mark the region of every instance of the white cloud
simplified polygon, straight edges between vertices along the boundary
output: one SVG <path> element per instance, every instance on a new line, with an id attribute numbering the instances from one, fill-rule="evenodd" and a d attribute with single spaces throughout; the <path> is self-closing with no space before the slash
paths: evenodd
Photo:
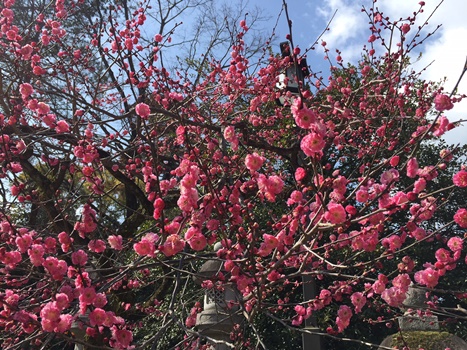
<path id="1" fill-rule="evenodd" d="M 467 27 L 451 27 L 447 26 L 441 33 L 440 37 L 425 48 L 422 63 L 428 63 L 434 61 L 423 76 L 428 80 L 438 81 L 446 77 L 446 82 L 444 86 L 446 92 L 451 92 L 455 85 L 463 69 L 467 54 L 467 48 L 463 45 L 459 45 L 459 38 L 467 38 Z M 446 113 L 450 121 L 456 121 L 462 119 L 467 119 L 467 100 L 460 103 L 456 104 L 454 109 Z M 467 131 L 467 125 L 451 131 L 446 134 L 445 139 L 450 143 L 467 143 L 467 138 L 465 135 Z M 464 80 L 462 80 L 458 88 L 459 92 L 467 94 L 467 76 L 464 76 Z"/>
<path id="2" fill-rule="evenodd" d="M 428 23 L 422 31 L 427 34 L 441 24 L 441 28 L 421 46 L 422 57 L 420 61 L 416 63 L 415 68 L 421 69 L 431 63 L 427 70 L 423 73 L 422 79 L 440 81 L 446 76 L 445 91 L 450 92 L 454 86 L 463 68 L 467 54 L 467 45 L 464 44 L 467 37 L 467 24 L 464 17 L 467 12 L 467 2 L 463 0 L 450 0 L 444 1 L 433 14 L 433 10 L 441 3 L 437 0 L 425 0 L 426 4 L 423 8 L 423 13 L 418 16 L 416 24 L 408 34 L 415 34 L 418 26 L 424 24 L 428 19 Z M 331 30 L 325 34 L 324 39 L 333 53 L 335 49 L 341 50 L 346 61 L 355 62 L 359 57 L 363 46 L 366 42 L 369 35 L 368 26 L 368 18 L 361 11 L 361 6 L 353 0 L 324 0 L 316 9 L 316 14 L 323 20 L 330 20 L 334 11 L 338 11 L 331 25 Z M 394 20 L 405 19 L 420 8 L 419 0 L 387 0 L 377 2 L 378 9 L 385 15 Z M 465 137 L 467 126 L 447 132 L 445 139 L 450 143 L 467 143 L 467 137 Z M 450 121 L 454 121 L 467 118 L 467 101 L 463 101 L 447 114 Z M 460 85 L 458 91 L 467 94 L 467 75 Z M 371 6 L 371 2 L 363 0 L 366 6 Z"/>
<path id="3" fill-rule="evenodd" d="M 361 46 L 354 40 L 360 37 L 362 33 L 366 31 L 366 23 L 362 19 L 361 8 L 353 3 L 343 0 L 330 0 L 323 1 L 321 5 L 316 8 L 316 13 L 323 21 L 328 22 L 334 16 L 330 25 L 330 30 L 322 38 L 331 45 L 330 48 L 342 50 L 346 59 L 351 60 L 358 59 L 361 51 Z"/>

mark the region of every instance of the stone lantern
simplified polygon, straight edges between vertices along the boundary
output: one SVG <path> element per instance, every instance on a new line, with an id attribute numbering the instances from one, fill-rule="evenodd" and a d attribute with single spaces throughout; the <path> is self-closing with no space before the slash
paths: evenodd
<path id="1" fill-rule="evenodd" d="M 398 318 L 400 332 L 396 334 L 386 337 L 378 349 L 381 350 L 391 348 L 402 348 L 407 345 L 410 349 L 417 349 L 422 348 L 425 350 L 443 350 L 447 349 L 456 350 L 467 350 L 467 343 L 460 338 L 447 332 L 440 332 L 437 316 L 426 316 L 416 311 L 425 307 L 426 303 L 425 291 L 414 287 L 410 285 L 406 299 L 403 304 L 406 309 L 404 315 Z"/>
<path id="2" fill-rule="evenodd" d="M 231 349 L 230 340 L 230 334 L 235 324 L 241 323 L 242 317 L 239 312 L 239 298 L 238 293 L 232 284 L 227 283 L 222 286 L 222 289 L 213 288 L 205 290 L 204 303 L 203 311 L 197 315 L 196 326 L 201 335 L 205 336 L 211 345 L 211 349 L 220 350 L 224 350 Z M 220 272 L 224 272 L 222 261 L 213 259 L 206 262 L 202 265 L 197 276 L 195 277 L 195 281 L 199 284 L 206 280 L 216 280 Z"/>
<path id="3" fill-rule="evenodd" d="M 281 73 L 278 77 L 278 81 L 275 86 L 280 90 L 288 91 L 294 95 L 298 95 L 300 91 L 300 85 L 304 85 L 304 78 L 310 75 L 308 68 L 307 62 L 305 57 L 302 57 L 299 62 L 296 62 L 292 65 L 286 68 L 285 72 Z M 280 45 L 281 54 L 283 58 L 288 56 L 292 57 L 291 49 L 289 42 L 281 42 Z M 278 100 L 279 105 L 284 105 L 287 100 L 286 96 L 281 96 Z"/>

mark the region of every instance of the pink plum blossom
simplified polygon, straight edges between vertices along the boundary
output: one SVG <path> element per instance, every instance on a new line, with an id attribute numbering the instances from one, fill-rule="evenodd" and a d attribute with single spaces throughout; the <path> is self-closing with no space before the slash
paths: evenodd
<path id="1" fill-rule="evenodd" d="M 335 203 L 330 203 L 328 206 L 328 210 L 325 214 L 325 219 L 332 224 L 341 224 L 345 222 L 346 220 L 346 213 L 344 208 L 341 204 Z"/>
<path id="2" fill-rule="evenodd" d="M 255 152 L 252 154 L 248 154 L 245 159 L 245 164 L 248 169 L 253 172 L 257 171 L 260 169 L 264 162 L 264 157 L 260 156 Z"/>
<path id="3" fill-rule="evenodd" d="M 407 176 L 411 178 L 415 178 L 417 174 L 419 168 L 417 159 L 415 158 L 410 158 L 407 164 Z"/>
<path id="4" fill-rule="evenodd" d="M 426 287 L 431 288 L 435 287 L 438 283 L 439 275 L 437 271 L 430 267 L 429 267 L 424 270 L 416 272 L 414 276 L 415 281 L 420 284 L 423 285 L 428 286 Z"/>
<path id="5" fill-rule="evenodd" d="M 123 240 L 121 235 L 110 235 L 108 238 L 108 242 L 111 248 L 115 250 L 122 250 L 123 248 L 122 244 Z"/>
<path id="6" fill-rule="evenodd" d="M 62 133 L 69 132 L 70 130 L 70 128 L 67 122 L 63 120 L 61 120 L 56 123 L 55 129 L 57 133 Z"/>
<path id="7" fill-rule="evenodd" d="M 453 108 L 453 104 L 449 96 L 448 96 L 444 94 L 437 94 L 435 97 L 434 101 L 435 105 L 435 110 L 443 112 L 441 111 L 449 110 Z"/>
<path id="8" fill-rule="evenodd" d="M 458 187 L 463 188 L 467 187 L 467 171 L 463 170 L 458 171 L 453 177 L 453 183 Z"/>
<path id="9" fill-rule="evenodd" d="M 454 221 L 462 228 L 467 228 L 467 210 L 464 208 L 459 208 L 454 216 Z"/>
<path id="10" fill-rule="evenodd" d="M 462 238 L 455 236 L 457 237 L 452 237 L 448 240 L 447 245 L 453 252 L 460 251 L 463 249 L 463 239 L 460 239 Z"/>
<path id="11" fill-rule="evenodd" d="M 355 313 L 360 313 L 363 307 L 366 303 L 366 297 L 360 292 L 356 292 L 351 295 L 351 301 L 355 308 Z"/>
<path id="12" fill-rule="evenodd" d="M 301 141 L 300 146 L 302 150 L 305 154 L 306 155 L 310 157 L 315 155 L 321 153 L 324 147 L 325 143 L 325 142 L 322 136 L 317 133 L 312 132 L 304 137 Z"/>
<path id="13" fill-rule="evenodd" d="M 150 108 L 147 104 L 143 103 L 138 103 L 135 108 L 136 114 L 142 118 L 145 119 L 147 119 L 151 113 Z"/>
<path id="14" fill-rule="evenodd" d="M 189 228 L 185 234 L 185 239 L 193 250 L 198 251 L 203 250 L 206 246 L 207 242 L 206 238 L 199 229 L 192 226 L 192 227 Z"/>

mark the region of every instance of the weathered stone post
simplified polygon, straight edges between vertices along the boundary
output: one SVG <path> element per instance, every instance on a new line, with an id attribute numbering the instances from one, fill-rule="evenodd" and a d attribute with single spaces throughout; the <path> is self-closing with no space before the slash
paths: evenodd
<path id="1" fill-rule="evenodd" d="M 218 350 L 224 350 L 231 349 L 230 342 L 230 334 L 233 329 L 234 325 L 242 322 L 242 317 L 239 312 L 239 299 L 237 291 L 233 285 L 227 283 L 222 286 L 222 289 L 212 288 L 205 291 L 203 311 L 197 315 L 196 326 L 200 333 L 207 338 L 213 349 Z M 207 260 L 202 266 L 195 280 L 201 285 L 203 281 L 211 279 L 215 280 L 219 273 L 223 271 L 223 262 L 218 260 Z"/>

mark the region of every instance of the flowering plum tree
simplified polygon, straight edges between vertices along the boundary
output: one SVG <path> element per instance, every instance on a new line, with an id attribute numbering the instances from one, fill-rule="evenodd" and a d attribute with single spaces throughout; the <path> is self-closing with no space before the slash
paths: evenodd
<path id="1" fill-rule="evenodd" d="M 170 70 L 160 57 L 169 57 L 175 25 L 168 20 L 201 2 L 181 1 L 103 2 L 79 18 L 86 2 L 58 0 L 39 8 L 28 7 L 28 18 L 13 0 L 3 0 L 0 15 L 0 96 L 0 168 L 2 205 L 0 211 L 0 337 L 3 349 L 62 347 L 66 344 L 105 348 L 157 347 L 200 348 L 204 336 L 196 330 L 196 316 L 201 310 L 202 291 L 195 289 L 193 279 L 202 263 L 211 258 L 222 262 L 222 272 L 201 282 L 202 289 L 223 290 L 228 283 L 239 293 L 236 309 L 245 321 L 232 328 L 232 346 L 266 347 L 254 323 L 259 314 L 290 330 L 301 331 L 305 320 L 325 309 L 332 320 L 320 331 L 336 338 L 364 311 L 376 305 L 388 309 L 401 306 L 411 283 L 432 292 L 450 274 L 465 267 L 464 234 L 467 223 L 467 208 L 451 200 L 467 187 L 467 169 L 458 165 L 459 149 L 452 146 L 427 159 L 420 152 L 427 140 L 434 143 L 448 130 L 459 125 L 442 115 L 463 97 L 447 93 L 437 84 L 420 80 L 409 64 L 410 53 L 424 41 L 423 24 L 415 24 L 422 7 L 404 20 L 392 21 L 372 7 L 366 11 L 370 20 L 369 46 L 363 49 L 363 58 L 356 66 L 345 66 L 339 52 L 328 81 L 314 75 L 295 95 L 277 88 L 279 74 L 304 59 L 289 33 L 291 55 L 283 58 L 269 54 L 267 41 L 256 60 L 250 53 L 259 51 L 248 44 L 249 22 L 243 18 L 230 33 L 230 59 L 215 59 L 214 38 L 206 54 Z M 303 276 L 313 276 L 318 282 L 318 295 L 308 300 L 290 299 L 291 291 L 300 287 Z M 440 247 L 431 254 L 417 255 L 417 248 L 433 245 L 434 240 Z M 449 164 L 456 164 L 453 178 L 439 183 Z M 448 207 L 448 219 L 441 224 L 436 215 Z M 467 291 L 455 290 L 451 296 L 462 299 Z M 426 308 L 442 310 L 433 300 Z M 275 103 L 282 95 L 285 105 Z M 240 326 L 250 330 L 245 337 Z"/>

